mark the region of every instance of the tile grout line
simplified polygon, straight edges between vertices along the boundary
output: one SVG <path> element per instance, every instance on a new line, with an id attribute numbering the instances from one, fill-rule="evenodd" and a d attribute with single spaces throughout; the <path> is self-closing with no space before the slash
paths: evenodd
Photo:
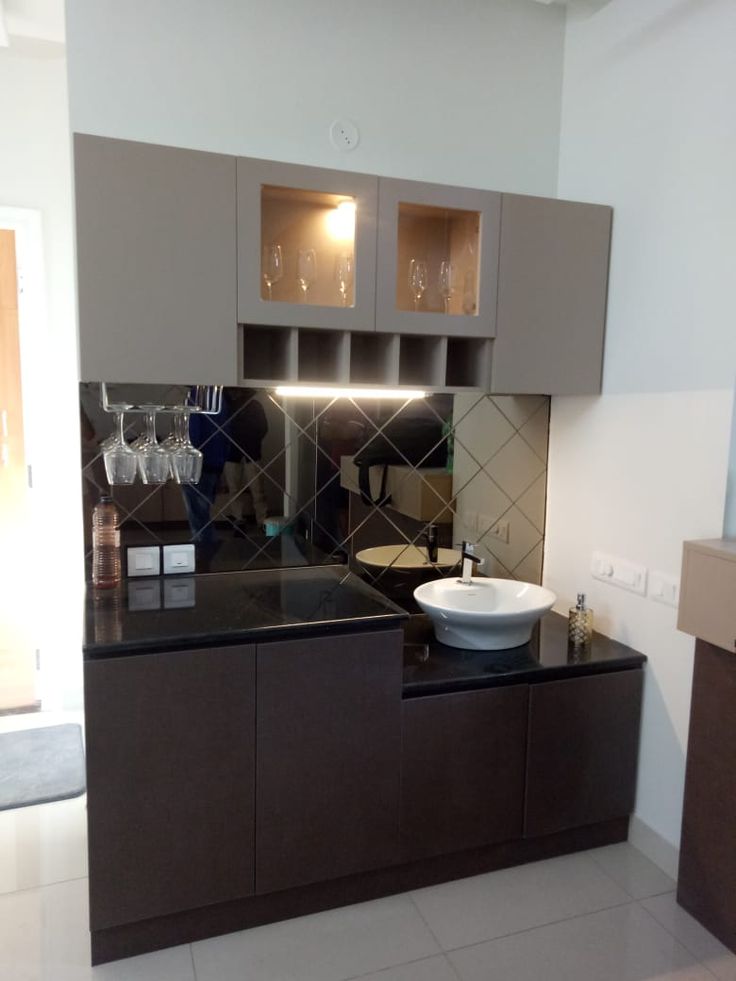
<path id="1" fill-rule="evenodd" d="M 459 974 L 454 965 L 451 961 L 428 921 L 416 901 L 411 891 L 407 894 L 419 917 L 425 926 L 438 948 L 445 961 L 449 966 L 452 972 L 459 981 L 462 981 Z"/>
<path id="2" fill-rule="evenodd" d="M 708 966 L 690 947 L 686 942 L 675 933 L 652 912 L 643 905 L 643 900 L 637 900 L 637 904 L 644 913 L 663 929 L 681 946 L 695 959 L 696 963 L 700 964 L 705 970 L 715 978 L 718 977 Z M 650 899 L 656 897 L 644 897 L 644 899 Z M 661 896 L 667 894 L 657 894 Z"/>
<path id="3" fill-rule="evenodd" d="M 340 981 L 360 981 L 360 979 L 368 978 L 377 975 L 409 966 L 422 963 L 444 955 L 441 951 L 440 952 L 405 961 L 374 970 L 363 972 L 357 975 L 351 975 L 345 978 Z"/>
<path id="4" fill-rule="evenodd" d="M 601 864 L 595 856 L 589 852 L 583 852 L 606 877 L 628 895 L 636 902 L 640 902 L 645 899 L 653 898 L 657 896 L 666 895 L 675 891 L 676 883 L 673 882 L 673 887 L 664 889 L 661 891 L 656 891 L 650 895 L 639 897 L 635 896 L 620 882 L 609 872 L 603 864 Z M 627 841 L 626 844 L 631 844 Z M 629 846 L 633 848 L 636 846 Z"/>
<path id="5" fill-rule="evenodd" d="M 0 902 L 6 897 L 17 896 L 42 889 L 49 888 L 59 885 L 86 880 L 88 879 L 88 874 L 80 876 L 75 876 L 46 883 L 41 883 L 34 886 L 29 886 L 6 892 L 0 891 Z"/>
<path id="6" fill-rule="evenodd" d="M 453 947 L 443 948 L 444 953 L 449 954 L 511 937 L 517 936 L 555 925 L 592 916 L 615 909 L 618 909 L 637 904 L 637 901 L 629 898 L 625 902 L 608 905 L 584 913 L 580 913 L 536 924 L 522 929 L 510 931 L 496 936 Z"/>
<path id="7" fill-rule="evenodd" d="M 188 945 L 190 956 L 191 963 L 192 967 L 192 973 L 193 981 L 198 981 L 198 979 L 193 951 L 193 944 L 190 942 Z"/>

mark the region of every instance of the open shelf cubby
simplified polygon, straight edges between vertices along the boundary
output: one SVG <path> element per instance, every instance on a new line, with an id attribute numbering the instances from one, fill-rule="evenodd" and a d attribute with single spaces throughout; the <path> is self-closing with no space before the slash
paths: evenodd
<path id="1" fill-rule="evenodd" d="M 345 383 L 349 380 L 349 358 L 350 334 L 340 331 L 299 329 L 298 334 L 298 382 L 322 383 L 326 384 Z"/>
<path id="2" fill-rule="evenodd" d="M 442 387 L 445 380 L 444 376 L 445 356 L 447 341 L 446 337 L 430 337 L 410 335 L 400 335 L 399 385 L 434 387 Z"/>
<path id="3" fill-rule="evenodd" d="M 350 337 L 350 380 L 351 384 L 376 385 L 396 385 L 398 381 L 399 345 L 398 335 L 377 333 L 352 333 Z"/>
<path id="4" fill-rule="evenodd" d="M 252 381 L 262 380 L 267 381 L 288 381 L 296 378 L 296 332 L 293 328 L 252 325 L 246 325 L 242 328 L 242 346 L 241 369 L 242 378 Z"/>
<path id="5" fill-rule="evenodd" d="M 492 342 L 488 339 L 447 337 L 447 346 L 445 376 L 444 382 L 447 388 L 474 388 L 487 389 L 490 378 L 491 346 Z"/>

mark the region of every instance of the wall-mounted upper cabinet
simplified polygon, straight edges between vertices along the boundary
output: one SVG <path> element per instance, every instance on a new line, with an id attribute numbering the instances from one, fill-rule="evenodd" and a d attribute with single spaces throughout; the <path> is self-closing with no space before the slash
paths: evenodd
<path id="1" fill-rule="evenodd" d="M 74 142 L 80 356 L 81 379 L 114 382 L 235 384 L 237 375 L 236 268 L 236 202 L 235 159 L 231 156 L 76 134 Z"/>
<path id="2" fill-rule="evenodd" d="M 243 158 L 237 160 L 238 238 L 238 319 L 240 323 L 371 331 L 375 329 L 375 290 L 377 178 L 353 173 Z"/>
<path id="3" fill-rule="evenodd" d="M 379 213 L 377 271 L 376 325 L 378 331 L 425 335 L 490 338 L 495 334 L 499 228 L 501 195 L 495 192 L 409 181 L 381 178 L 379 182 Z"/>
<path id="4" fill-rule="evenodd" d="M 502 204 L 497 319 L 492 362 L 492 392 L 555 395 L 599 393 L 601 386 L 612 213 L 611 207 L 536 197 L 504 194 Z"/>

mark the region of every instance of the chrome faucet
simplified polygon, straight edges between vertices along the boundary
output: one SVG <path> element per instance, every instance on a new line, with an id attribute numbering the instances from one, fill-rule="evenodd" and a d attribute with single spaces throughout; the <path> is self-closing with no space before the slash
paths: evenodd
<path id="1" fill-rule="evenodd" d="M 474 544 L 467 541 L 463 541 L 461 546 L 462 564 L 461 578 L 457 581 L 464 585 L 472 585 L 473 564 L 481 564 L 481 559 L 474 554 Z"/>

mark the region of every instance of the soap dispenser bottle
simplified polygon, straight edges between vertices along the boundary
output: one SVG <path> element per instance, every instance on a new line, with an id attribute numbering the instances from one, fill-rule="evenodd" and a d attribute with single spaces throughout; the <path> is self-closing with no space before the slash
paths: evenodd
<path id="1" fill-rule="evenodd" d="M 581 593 L 577 595 L 576 606 L 569 610 L 568 629 L 568 652 L 574 656 L 581 657 L 589 653 L 592 647 L 593 627 L 593 611 L 587 607 L 585 594 Z"/>

